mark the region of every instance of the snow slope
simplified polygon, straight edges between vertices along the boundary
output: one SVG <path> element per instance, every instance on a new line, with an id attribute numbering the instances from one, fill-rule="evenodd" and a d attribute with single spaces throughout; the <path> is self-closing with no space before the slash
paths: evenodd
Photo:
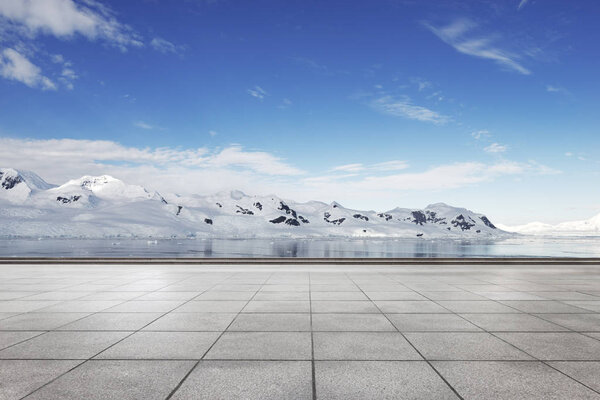
<path id="1" fill-rule="evenodd" d="M 140 186 L 127 184 L 110 176 L 84 177 L 70 181 L 60 186 L 49 185 L 34 173 L 0 168 L 0 237 L 81 237 L 90 238 L 113 237 L 225 237 L 229 238 L 308 237 L 400 237 L 492 239 L 511 235 L 497 228 L 483 215 L 441 203 L 430 205 L 421 210 L 398 208 L 384 212 L 348 209 L 335 202 L 330 204 L 314 201 L 303 203 L 282 199 L 274 195 L 262 196 L 250 196 L 239 191 L 223 192 L 208 196 L 183 196 L 151 192 Z"/>
<path id="2" fill-rule="evenodd" d="M 573 221 L 565 222 L 555 225 L 547 224 L 539 222 L 535 222 L 518 226 L 508 226 L 500 225 L 501 229 L 511 232 L 530 235 L 563 236 L 600 236 L 600 214 L 587 220 L 579 221 Z"/>

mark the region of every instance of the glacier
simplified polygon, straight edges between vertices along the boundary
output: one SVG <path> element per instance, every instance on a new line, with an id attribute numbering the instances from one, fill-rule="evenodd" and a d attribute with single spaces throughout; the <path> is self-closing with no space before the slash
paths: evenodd
<path id="1" fill-rule="evenodd" d="M 381 212 L 349 209 L 336 202 L 326 203 L 318 201 L 298 202 L 273 195 L 249 195 L 237 190 L 208 195 L 181 195 L 151 191 L 141 186 L 129 184 L 110 176 L 86 176 L 71 180 L 62 185 L 51 185 L 34 173 L 10 168 L 0 168 L 0 238 L 111 238 L 115 237 L 146 238 L 322 238 L 326 237 L 369 238 L 437 238 L 483 240 L 506 238 L 514 235 L 495 226 L 485 215 L 442 203 L 431 204 L 423 209 L 396 208 Z"/>

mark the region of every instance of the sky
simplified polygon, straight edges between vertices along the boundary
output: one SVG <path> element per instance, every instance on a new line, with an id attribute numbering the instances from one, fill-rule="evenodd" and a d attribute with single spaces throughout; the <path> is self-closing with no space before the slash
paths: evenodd
<path id="1" fill-rule="evenodd" d="M 388 210 L 398 206 L 418 209 L 439 201 L 485 213 L 495 222 L 510 225 L 539 221 L 550 223 L 589 218 L 600 212 L 599 25 L 600 5 L 597 1 L 531 0 L 457 1 L 379 0 L 363 1 L 269 0 L 0 0 L 0 166 L 31 170 L 56 185 L 83 175 L 109 174 L 127 182 L 163 192 L 208 194 L 236 188 L 250 194 L 274 194 L 299 201 L 320 200 L 358 209 Z"/>

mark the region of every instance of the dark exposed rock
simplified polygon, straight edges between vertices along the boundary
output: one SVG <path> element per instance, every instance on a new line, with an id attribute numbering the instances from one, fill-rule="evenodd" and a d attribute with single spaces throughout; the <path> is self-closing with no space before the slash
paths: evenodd
<path id="1" fill-rule="evenodd" d="M 68 204 L 73 202 L 77 202 L 81 197 L 81 195 L 73 195 L 75 196 L 65 197 L 59 196 L 55 199 L 58 201 L 64 204 Z"/>
<path id="2" fill-rule="evenodd" d="M 327 219 L 332 215 L 328 212 L 324 212 L 324 218 Z"/>
<path id="3" fill-rule="evenodd" d="M 213 223 L 212 219 L 206 218 L 205 217 L 204 222 L 207 224 L 212 225 Z"/>
<path id="4" fill-rule="evenodd" d="M 497 229 L 493 223 L 485 216 L 480 217 L 480 218 L 485 225 L 492 229 Z"/>
<path id="5" fill-rule="evenodd" d="M 244 208 L 238 205 L 235 206 L 238 207 L 238 210 L 236 210 L 236 213 L 240 213 L 246 215 L 254 215 L 254 212 L 250 210 Z"/>
<path id="6" fill-rule="evenodd" d="M 278 208 L 278 209 L 286 212 L 286 214 L 290 214 L 295 218 L 297 218 L 297 214 L 295 210 L 291 209 L 288 205 L 287 206 L 284 202 L 280 201 L 280 205 Z"/>
<path id="7" fill-rule="evenodd" d="M 481 230 L 476 230 L 476 233 L 481 233 Z"/>
<path id="8" fill-rule="evenodd" d="M 470 218 L 468 219 L 471 219 L 472 223 L 466 220 L 464 216 L 461 214 L 451 221 L 451 222 L 454 227 L 460 227 L 462 231 L 469 230 L 475 225 L 474 221 Z"/>
<path id="9" fill-rule="evenodd" d="M 418 237 L 422 237 L 423 235 L 423 233 L 419 233 L 415 235 Z"/>
<path id="10" fill-rule="evenodd" d="M 288 225 L 295 226 L 299 226 L 300 224 L 297 219 L 289 218 L 284 222 Z"/>
<path id="11" fill-rule="evenodd" d="M 341 225 L 345 220 L 347 218 L 341 218 L 334 220 L 330 220 L 326 217 L 324 220 L 329 223 L 337 225 Z"/>
<path id="12" fill-rule="evenodd" d="M 444 222 L 446 218 L 439 218 L 437 217 L 437 213 L 432 211 L 427 210 L 425 213 L 427 217 L 427 219 L 426 217 L 427 222 L 435 223 L 446 224 L 446 222 Z"/>
<path id="13" fill-rule="evenodd" d="M 178 208 L 176 214 L 178 216 L 183 208 L 183 206 L 177 206 Z"/>
<path id="14" fill-rule="evenodd" d="M 2 187 L 7 190 L 11 189 L 15 186 L 23 181 L 21 177 L 17 175 L 18 176 L 11 177 L 13 176 L 9 176 L 5 178 L 4 182 L 2 182 Z"/>
<path id="15" fill-rule="evenodd" d="M 262 211 L 263 206 L 262 205 L 260 202 L 256 202 L 253 204 L 258 210 Z"/>
<path id="16" fill-rule="evenodd" d="M 421 211 L 414 211 L 411 213 L 413 217 L 412 223 L 413 222 L 418 225 L 422 225 L 427 222 L 427 218 L 425 214 Z"/>
<path id="17" fill-rule="evenodd" d="M 376 214 L 381 218 L 385 218 L 386 221 L 388 221 L 392 219 L 394 217 L 390 214 L 382 213 L 378 213 L 380 214 Z"/>
<path id="18" fill-rule="evenodd" d="M 298 219 L 303 223 L 307 224 L 310 223 L 309 220 L 300 215 L 298 215 Z"/>
<path id="19" fill-rule="evenodd" d="M 285 216 L 281 216 L 269 221 L 270 222 L 274 224 L 278 224 L 286 221 L 286 217 Z"/>
<path id="20" fill-rule="evenodd" d="M 365 221 L 369 221 L 369 218 L 366 216 L 359 214 L 354 214 L 353 217 L 357 219 L 361 219 Z"/>
<path id="21" fill-rule="evenodd" d="M 217 202 L 216 205 L 220 208 L 222 208 L 223 207 L 221 203 Z"/>

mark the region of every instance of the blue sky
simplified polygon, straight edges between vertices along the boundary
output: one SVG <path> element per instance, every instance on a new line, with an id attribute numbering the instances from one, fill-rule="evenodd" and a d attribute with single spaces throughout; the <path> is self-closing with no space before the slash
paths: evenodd
<path id="1" fill-rule="evenodd" d="M 600 145 L 598 104 L 600 59 L 595 49 L 600 38 L 597 20 L 600 4 L 591 0 L 573 2 L 532 0 L 473 1 L 414 1 L 406 0 L 338 1 L 130 0 L 0 0 L 0 165 L 31 169 L 55 184 L 85 174 L 108 174 L 161 191 L 208 193 L 236 187 L 253 194 L 273 193 L 300 200 L 338 201 L 349 207 L 385 210 L 396 206 L 419 207 L 441 201 L 484 212 L 500 223 L 551 222 L 587 218 L 600 212 Z"/>

